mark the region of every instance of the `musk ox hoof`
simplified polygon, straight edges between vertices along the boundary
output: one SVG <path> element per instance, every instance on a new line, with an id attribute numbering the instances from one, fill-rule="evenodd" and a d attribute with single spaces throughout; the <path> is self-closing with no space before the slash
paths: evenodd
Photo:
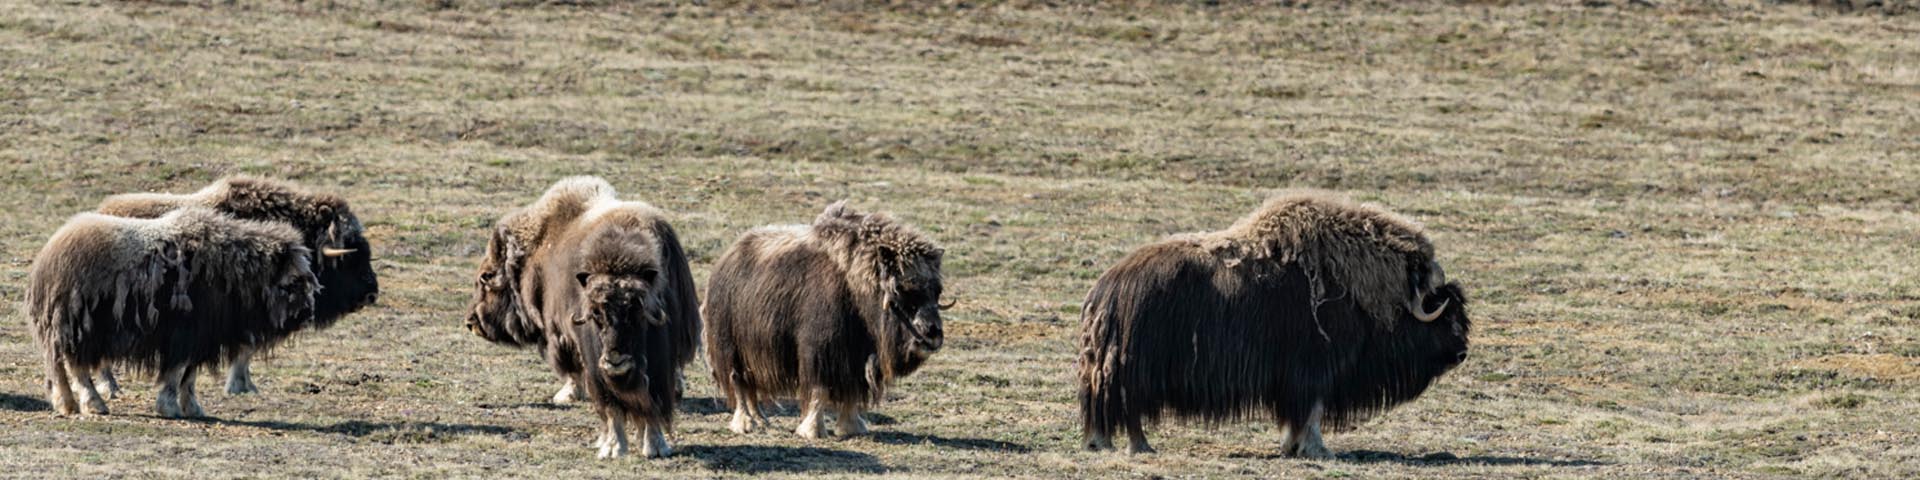
<path id="1" fill-rule="evenodd" d="M 600 446 L 597 458 L 602 459 L 614 459 L 625 456 L 628 453 L 626 445 L 622 445 L 617 442 L 606 442 Z"/>
<path id="2" fill-rule="evenodd" d="M 1294 457 L 1303 459 L 1318 460 L 1330 460 L 1335 458 L 1331 451 L 1322 445 L 1301 445 L 1293 454 Z"/>
<path id="3" fill-rule="evenodd" d="M 202 418 L 206 416 L 205 412 L 197 402 L 187 401 L 182 404 L 179 412 L 181 417 L 186 418 Z"/>
<path id="4" fill-rule="evenodd" d="M 810 439 L 820 439 L 824 437 L 823 429 L 821 423 L 812 421 L 803 421 L 796 430 L 796 434 L 803 438 Z"/>
<path id="5" fill-rule="evenodd" d="M 1085 441 L 1083 447 L 1092 452 L 1096 452 L 1109 451 L 1114 449 L 1111 437 L 1100 436 L 1091 438 Z"/>
<path id="6" fill-rule="evenodd" d="M 753 432 L 758 426 L 749 416 L 740 414 L 735 414 L 729 424 L 729 430 L 737 434 L 745 435 Z"/>
<path id="7" fill-rule="evenodd" d="M 98 397 L 95 397 L 90 399 L 83 405 L 85 413 L 96 415 L 109 415 L 108 407 L 105 401 Z"/>
<path id="8" fill-rule="evenodd" d="M 230 379 L 226 386 L 226 392 L 230 395 L 241 395 L 258 393 L 259 391 L 256 385 L 248 378 L 242 378 L 238 379 Z"/>
<path id="9" fill-rule="evenodd" d="M 838 437 L 846 438 L 865 435 L 869 432 L 867 423 L 857 414 L 840 418 L 836 429 Z"/>
<path id="10" fill-rule="evenodd" d="M 645 458 L 663 458 L 672 455 L 672 449 L 670 445 L 662 435 L 654 434 L 642 442 L 641 453 Z"/>
<path id="11" fill-rule="evenodd" d="M 575 391 L 575 385 L 570 381 L 562 386 L 560 390 L 556 392 L 552 398 L 551 402 L 555 404 L 565 404 L 574 402 L 576 398 Z"/>
<path id="12" fill-rule="evenodd" d="M 156 401 L 155 412 L 157 416 L 164 418 L 181 418 L 181 409 L 176 400 L 169 395 L 163 395 Z"/>

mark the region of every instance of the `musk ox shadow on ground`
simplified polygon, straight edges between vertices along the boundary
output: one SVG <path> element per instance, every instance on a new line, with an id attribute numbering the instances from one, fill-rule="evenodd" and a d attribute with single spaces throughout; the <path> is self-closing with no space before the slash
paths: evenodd
<path id="1" fill-rule="evenodd" d="M 44 399 L 28 395 L 20 395 L 9 393 L 0 393 L 0 409 L 21 412 L 37 412 L 51 410 L 51 404 Z"/>
<path id="2" fill-rule="evenodd" d="M 1481 456 L 1459 457 L 1449 452 L 1436 452 L 1413 456 L 1392 452 L 1364 450 L 1356 450 L 1336 455 L 1339 460 L 1357 463 L 1395 463 L 1404 465 L 1437 467 L 1459 465 L 1575 467 L 1610 465 L 1608 462 L 1574 459 L 1540 459 L 1520 457 L 1492 456 Z"/>
<path id="3" fill-rule="evenodd" d="M 397 422 L 373 422 L 352 420 L 326 425 L 270 420 L 234 420 L 205 418 L 194 420 L 213 424 L 248 427 L 293 432 L 309 432 L 325 434 L 338 434 L 358 438 L 377 438 L 386 443 L 435 443 L 449 440 L 453 437 L 475 435 L 500 436 L 526 438 L 526 434 L 514 428 L 505 426 L 428 422 L 401 421 Z"/>
<path id="4" fill-rule="evenodd" d="M 1033 450 L 1026 445 L 989 439 L 967 438 L 949 438 L 933 435 L 928 435 L 894 432 L 877 432 L 871 434 L 871 440 L 891 445 L 909 445 L 930 444 L 941 448 L 952 449 L 994 451 L 999 451 L 1013 453 L 1029 453 Z"/>
<path id="5" fill-rule="evenodd" d="M 679 447 L 679 453 L 698 459 L 709 469 L 734 473 L 755 474 L 778 473 L 815 473 L 820 472 L 874 474 L 895 473 L 872 456 L 864 453 L 815 447 L 794 447 L 755 445 L 720 446 L 716 445 L 692 445 Z"/>

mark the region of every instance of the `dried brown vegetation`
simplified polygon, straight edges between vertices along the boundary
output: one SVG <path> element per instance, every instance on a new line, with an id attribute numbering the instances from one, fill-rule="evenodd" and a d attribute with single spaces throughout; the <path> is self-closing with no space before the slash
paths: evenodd
<path id="1" fill-rule="evenodd" d="M 1499 2 L 1112 9 L 983 3 L 902 7 L 630 6 L 615 2 L 0 2 L 0 229 L 0 307 L 16 309 L 31 255 L 63 220 L 118 192 L 189 191 L 230 172 L 277 176 L 348 197 L 374 245 L 382 303 L 256 362 L 262 395 L 201 398 L 220 420 L 182 423 L 143 416 L 152 393 L 132 388 L 109 418 L 54 418 L 41 398 L 39 359 L 23 319 L 0 323 L 0 475 L 325 476 L 661 475 L 1168 476 L 1240 477 L 1733 476 L 1920 476 L 1920 225 L 1920 50 L 1911 16 L 1767 2 Z M 947 340 L 940 357 L 890 389 L 871 438 L 809 443 L 787 434 L 731 435 L 702 361 L 691 368 L 673 458 L 591 463 L 592 416 L 543 403 L 556 384 L 537 356 L 490 346 L 461 328 L 471 280 L 491 222 L 565 175 L 586 173 L 672 213 L 700 280 L 727 243 L 752 226 L 807 219 L 838 198 L 891 211 L 946 246 Z M 1071 351 L 1080 301 L 1098 273 L 1132 248 L 1174 233 L 1222 229 L 1282 187 L 1321 187 L 1382 204 L 1424 224 L 1448 270 L 1474 298 L 1474 356 L 1420 399 L 1327 442 L 1338 462 L 1276 459 L 1280 433 L 1270 425 L 1158 429 L 1150 458 L 1079 452 Z M 795 423 L 791 409 L 773 411 L 774 433 Z"/>

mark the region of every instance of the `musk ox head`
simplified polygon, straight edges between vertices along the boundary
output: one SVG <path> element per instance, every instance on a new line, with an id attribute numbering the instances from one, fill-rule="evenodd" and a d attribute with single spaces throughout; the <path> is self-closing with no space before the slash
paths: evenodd
<path id="1" fill-rule="evenodd" d="M 668 322 L 663 299 L 667 280 L 661 260 L 659 240 L 647 229 L 605 221 L 582 242 L 584 259 L 573 279 L 580 287 L 579 310 L 572 320 L 576 326 L 585 325 L 597 330 L 602 346 L 598 361 L 600 370 L 615 379 L 644 375 L 646 336 L 654 327 L 665 327 Z"/>
<path id="2" fill-rule="evenodd" d="M 517 295 L 519 276 L 526 254 L 506 229 L 495 229 L 490 239 L 475 282 L 475 292 L 465 324 L 470 331 L 491 342 L 513 345 L 526 345 L 539 342 L 539 333 L 527 331 L 524 327 L 530 323 Z"/>
<path id="3" fill-rule="evenodd" d="M 279 268 L 271 286 L 267 288 L 268 302 L 274 306 L 272 315 L 285 317 L 275 319 L 276 325 L 281 327 L 310 321 L 315 315 L 315 296 L 321 288 L 314 273 L 311 268 L 310 253 L 305 247 L 296 245 L 289 249 Z"/>
<path id="4" fill-rule="evenodd" d="M 884 312 L 881 321 L 890 323 L 893 328 L 883 328 L 876 331 L 897 331 L 903 334 L 895 337 L 901 352 L 906 352 L 910 361 L 917 364 L 939 350 L 944 344 L 944 334 L 940 311 L 951 306 L 940 303 L 943 292 L 940 265 L 943 252 L 937 248 L 911 252 L 901 252 L 891 247 L 883 246 L 877 249 L 878 265 L 874 266 L 879 273 L 879 311 Z"/>
<path id="5" fill-rule="evenodd" d="M 1415 355 L 1431 376 L 1438 377 L 1464 361 L 1467 356 L 1470 321 L 1466 314 L 1464 293 L 1459 285 L 1446 280 L 1444 272 L 1437 262 L 1428 262 L 1426 275 L 1417 275 L 1412 278 L 1425 278 L 1424 282 L 1415 281 L 1405 317 L 1416 326 L 1407 330 Z"/>
<path id="6" fill-rule="evenodd" d="M 877 349 L 887 377 L 911 373 L 944 345 L 944 333 L 940 314 L 943 289 L 941 273 L 942 249 L 915 230 L 883 213 L 860 213 L 842 201 L 831 205 L 815 219 L 814 230 L 816 234 L 846 242 L 848 253 L 843 261 L 847 268 L 848 283 L 855 302 L 864 315 L 869 329 L 882 344 Z"/>
<path id="7" fill-rule="evenodd" d="M 323 322 L 335 319 L 375 303 L 379 294 L 378 279 L 371 262 L 372 257 L 369 243 L 365 237 L 363 225 L 342 200 L 336 198 L 321 202 L 322 213 L 331 219 L 330 225 L 318 233 L 319 254 L 315 269 L 322 289 L 317 301 L 315 316 Z"/>

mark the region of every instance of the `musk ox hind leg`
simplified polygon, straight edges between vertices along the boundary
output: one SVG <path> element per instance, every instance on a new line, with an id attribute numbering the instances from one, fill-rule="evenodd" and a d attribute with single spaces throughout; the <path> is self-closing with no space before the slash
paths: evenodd
<path id="1" fill-rule="evenodd" d="M 1112 450 L 1114 447 L 1112 441 L 1111 432 L 1098 427 L 1090 427 L 1083 428 L 1084 446 L 1088 451 L 1096 452 Z"/>
<path id="2" fill-rule="evenodd" d="M 47 386 L 49 394 L 49 401 L 57 415 L 73 415 L 79 413 L 80 408 L 71 385 L 70 373 L 67 368 L 66 361 L 58 354 L 50 351 L 46 353 L 47 373 Z"/>
<path id="3" fill-rule="evenodd" d="M 237 355 L 228 373 L 226 381 L 226 392 L 230 395 L 237 395 L 257 393 L 258 389 L 251 379 L 250 370 L 250 359 L 252 355 L 252 351 L 246 351 Z"/>
<path id="4" fill-rule="evenodd" d="M 117 397 L 120 391 L 120 387 L 114 374 L 111 367 L 102 365 L 99 369 L 99 380 L 96 386 L 96 392 L 103 398 L 110 401 Z"/>
<path id="5" fill-rule="evenodd" d="M 98 388 L 94 382 L 92 369 L 78 365 L 71 361 L 67 361 L 66 368 L 71 384 L 70 388 L 80 404 L 86 413 L 101 415 L 109 414 L 108 408 L 104 399 L 100 396 Z"/>
<path id="6" fill-rule="evenodd" d="M 625 456 L 628 452 L 628 443 L 624 429 L 626 416 L 623 412 L 613 411 L 603 413 L 605 425 L 604 441 L 600 442 L 598 458 L 603 459 L 611 459 Z"/>
<path id="7" fill-rule="evenodd" d="M 861 415 L 860 405 L 855 404 L 841 405 L 837 412 L 836 434 L 841 437 L 850 437 L 868 434 L 868 425 Z"/>
<path id="8" fill-rule="evenodd" d="M 1128 419 L 1125 426 L 1128 431 L 1129 439 L 1128 454 L 1151 454 L 1157 452 L 1150 445 L 1145 435 L 1141 420 L 1137 417 Z"/>
<path id="9" fill-rule="evenodd" d="M 729 429 L 737 434 L 749 434 L 756 430 L 767 426 L 766 420 L 760 413 L 755 401 L 751 400 L 748 395 L 736 393 L 734 400 L 734 410 L 732 418 L 729 424 Z"/>

